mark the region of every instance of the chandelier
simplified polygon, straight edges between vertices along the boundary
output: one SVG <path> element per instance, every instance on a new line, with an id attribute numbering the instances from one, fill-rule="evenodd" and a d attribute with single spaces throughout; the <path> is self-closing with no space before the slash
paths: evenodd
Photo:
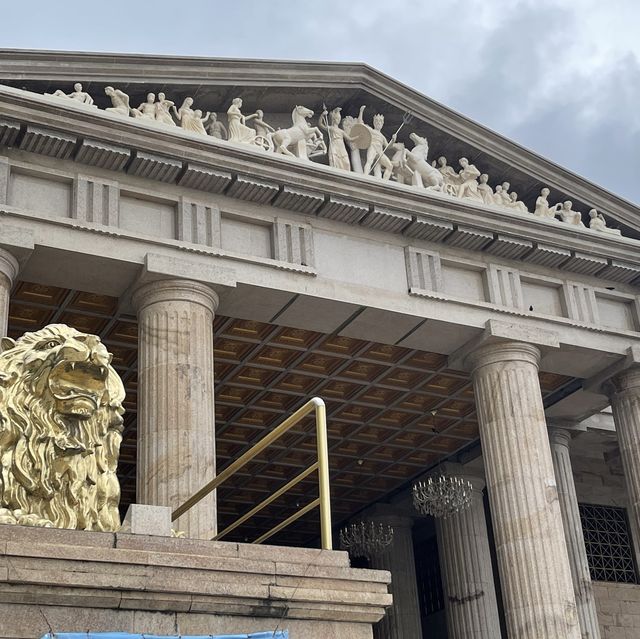
<path id="1" fill-rule="evenodd" d="M 343 550 L 347 550 L 352 557 L 363 557 L 370 559 L 374 556 L 381 553 L 385 548 L 391 544 L 394 532 L 391 526 L 386 526 L 380 523 L 377 524 L 373 521 L 362 521 L 351 524 L 340 530 L 340 545 Z"/>
<path id="2" fill-rule="evenodd" d="M 441 475 L 436 478 L 430 477 L 424 482 L 417 482 L 412 489 L 414 506 L 421 514 L 430 515 L 437 518 L 447 518 L 469 507 L 472 501 L 472 484 L 463 478 Z"/>

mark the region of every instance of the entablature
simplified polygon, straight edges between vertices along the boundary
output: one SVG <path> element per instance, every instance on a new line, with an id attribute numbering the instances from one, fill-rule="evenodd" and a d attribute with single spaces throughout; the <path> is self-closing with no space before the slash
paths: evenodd
<path id="1" fill-rule="evenodd" d="M 203 192 L 204 198 L 217 194 L 290 211 L 381 230 L 411 238 L 497 255 L 577 273 L 589 273 L 614 281 L 636 283 L 640 278 L 640 260 L 636 240 L 567 225 L 442 195 L 335 169 L 322 165 L 267 153 L 252 148 L 167 128 L 150 128 L 133 119 L 115 118 L 103 112 L 79 107 L 56 98 L 37 95 L 3 86 L 0 90 L 0 108 L 4 115 L 0 128 L 0 143 L 7 147 L 109 170 L 111 179 L 117 179 L 117 172 L 149 180 L 186 187 Z"/>

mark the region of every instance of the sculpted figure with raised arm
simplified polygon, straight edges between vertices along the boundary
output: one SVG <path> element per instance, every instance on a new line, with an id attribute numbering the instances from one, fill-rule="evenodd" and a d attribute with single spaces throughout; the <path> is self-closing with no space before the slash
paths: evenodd
<path id="1" fill-rule="evenodd" d="M 385 155 L 385 151 L 389 144 L 395 142 L 396 138 L 395 134 L 391 137 L 391 142 L 387 141 L 381 130 L 384 124 L 384 117 L 381 113 L 373 116 L 373 128 L 365 124 L 363 117 L 366 106 L 361 106 L 358 117 L 358 123 L 369 129 L 371 140 L 366 153 L 366 160 L 364 168 L 364 174 L 369 175 L 373 169 L 373 175 L 388 181 L 392 175 L 393 165 L 390 159 Z"/>
<path id="2" fill-rule="evenodd" d="M 128 95 L 122 91 L 108 85 L 104 90 L 105 94 L 111 99 L 112 106 L 105 109 L 108 112 L 128 117 L 130 113 L 130 103 Z"/>

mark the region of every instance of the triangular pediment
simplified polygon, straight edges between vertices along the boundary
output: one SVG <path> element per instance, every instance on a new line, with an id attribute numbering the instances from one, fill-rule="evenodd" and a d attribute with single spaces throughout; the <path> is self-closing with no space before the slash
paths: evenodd
<path id="1" fill-rule="evenodd" d="M 408 112 L 413 118 L 399 131 L 398 138 L 409 149 L 414 148 L 409 136 L 413 132 L 427 139 L 429 144 L 428 162 L 444 157 L 456 172 L 460 170 L 459 159 L 465 157 L 481 172 L 489 175 L 488 183 L 493 188 L 507 182 L 530 213 L 535 210 L 536 200 L 544 186 L 550 189 L 549 201 L 551 205 L 568 200 L 573 201 L 573 209 L 582 213 L 583 223 L 589 224 L 588 210 L 595 208 L 605 215 L 608 225 L 620 229 L 623 236 L 640 239 L 640 209 L 587 181 L 363 64 L 291 62 L 76 53 L 20 51 L 1 51 L 0 56 L 0 84 L 41 95 L 62 91 L 71 94 L 75 82 L 81 82 L 84 91 L 93 98 L 96 110 L 104 111 L 113 104 L 104 89 L 110 85 L 127 95 L 132 108 L 145 102 L 147 94 L 163 92 L 178 108 L 188 96 L 194 98 L 193 109 L 218 113 L 220 122 L 228 129 L 227 111 L 235 97 L 243 98 L 242 112 L 247 115 L 261 108 L 266 122 L 276 129 L 291 127 L 292 108 L 301 104 L 315 112 L 309 122 L 315 127 L 324 104 L 330 109 L 341 107 L 342 116 L 357 117 L 360 106 L 366 105 L 365 122 L 371 126 L 374 113 L 385 115 L 383 133 L 388 139 L 400 126 Z M 328 164 L 327 154 L 319 154 L 311 160 L 320 164 Z M 399 180 L 394 171 L 392 181 Z"/>

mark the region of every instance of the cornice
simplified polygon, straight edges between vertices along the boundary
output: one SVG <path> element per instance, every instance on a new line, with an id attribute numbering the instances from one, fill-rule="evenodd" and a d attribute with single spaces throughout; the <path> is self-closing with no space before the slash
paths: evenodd
<path id="1" fill-rule="evenodd" d="M 64 157 L 74 157 L 79 164 L 85 159 L 79 152 L 84 141 L 90 140 L 114 146 L 138 159 L 144 154 L 153 154 L 174 170 L 155 179 L 179 183 L 187 170 L 204 168 L 218 173 L 222 178 L 215 192 L 251 200 L 237 186 L 243 179 L 268 186 L 262 202 L 282 206 L 282 193 L 287 189 L 300 196 L 300 207 L 297 211 L 294 197 L 286 208 L 295 212 L 309 214 L 310 200 L 317 215 L 404 234 L 409 240 L 413 237 L 464 247 L 455 237 L 469 232 L 482 240 L 477 247 L 498 254 L 498 244 L 514 240 L 526 242 L 532 247 L 520 260 L 543 263 L 534 256 L 549 247 L 573 251 L 573 255 L 558 266 L 574 272 L 587 272 L 570 266 L 586 256 L 593 256 L 602 262 L 592 274 L 608 269 L 606 278 L 624 280 L 611 276 L 612 268 L 623 270 L 625 265 L 640 267 L 640 241 L 588 230 L 574 229 L 568 225 L 542 220 L 529 214 L 514 213 L 460 199 L 451 198 L 425 190 L 340 171 L 327 166 L 274 154 L 267 154 L 257 149 L 184 132 L 176 128 L 151 127 L 131 118 L 118 118 L 98 109 L 93 109 L 9 87 L 0 87 L 0 110 L 7 126 L 12 127 L 16 138 L 7 144 L 19 146 L 29 127 L 43 128 L 57 134 L 65 142 Z M 337 198 L 357 212 L 349 217 L 329 214 L 329 206 Z M 131 173 L 134 162 L 119 163 L 118 170 Z M 625 281 L 631 282 L 636 276 L 625 275 Z M 423 232 L 420 227 L 433 228 L 432 232 Z M 376 220 L 386 217 L 383 225 Z"/>
<path id="2" fill-rule="evenodd" d="M 9 80 L 57 79 L 61 82 L 71 82 L 81 79 L 109 82 L 128 81 L 183 84 L 290 87 L 359 88 L 372 94 L 403 111 L 409 110 L 418 118 L 459 140 L 498 159 L 549 186 L 601 210 L 623 223 L 640 230 L 640 207 L 618 196 L 445 106 L 364 63 L 292 61 L 166 56 L 130 54 L 21 50 L 0 50 L 0 77 Z"/>

